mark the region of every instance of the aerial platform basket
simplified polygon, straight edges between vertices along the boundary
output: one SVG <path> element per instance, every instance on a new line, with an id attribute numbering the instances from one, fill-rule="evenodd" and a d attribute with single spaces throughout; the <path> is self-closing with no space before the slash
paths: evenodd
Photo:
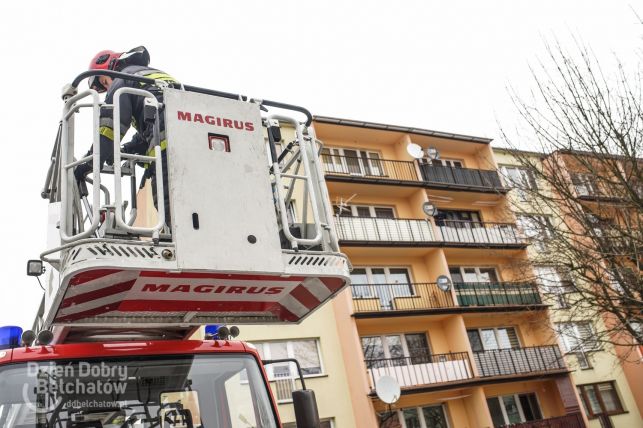
<path id="1" fill-rule="evenodd" d="M 43 195 L 50 200 L 49 223 L 49 248 L 40 257 L 54 268 L 48 270 L 46 293 L 38 322 L 40 328 L 62 327 L 76 329 L 158 329 L 186 331 L 209 323 L 297 323 L 342 289 L 349 282 L 349 262 L 339 250 L 319 156 L 321 145 L 310 126 L 310 114 L 302 108 L 266 101 L 256 102 L 236 95 L 189 87 L 171 88 L 158 81 L 164 92 L 162 105 L 151 93 L 140 89 L 119 88 L 110 107 L 103 104 L 94 90 L 76 93 L 79 78 L 67 94 L 62 121 Z M 125 96 L 143 97 L 153 135 L 148 155 L 120 153 L 119 98 Z M 165 213 L 164 180 L 155 180 L 158 211 L 154 224 L 146 224 L 141 208 L 136 179 L 141 165 L 154 169 L 157 177 L 168 175 L 170 217 Z M 93 110 L 93 155 L 74 160 L 74 120 L 77 112 L 84 108 Z M 114 127 L 114 167 L 99 172 L 99 109 L 112 110 Z M 73 167 L 94 159 L 93 175 L 87 181 L 87 190 L 75 183 Z M 307 121 L 301 122 L 288 115 L 264 113 L 268 105 L 306 113 Z M 159 125 L 162 117 L 166 126 L 164 136 Z M 118 77 L 121 73 L 98 71 Z M 121 182 L 129 180 L 126 193 Z"/>

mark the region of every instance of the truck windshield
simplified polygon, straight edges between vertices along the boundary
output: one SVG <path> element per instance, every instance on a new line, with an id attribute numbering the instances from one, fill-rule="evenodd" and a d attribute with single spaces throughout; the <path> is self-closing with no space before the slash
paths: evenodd
<path id="1" fill-rule="evenodd" d="M 276 428 L 277 424 L 271 405 L 267 388 L 256 360 L 249 355 L 227 354 L 223 355 L 194 355 L 156 358 L 146 357 L 133 357 L 122 359 L 29 362 L 0 367 L 0 427 L 21 428 L 125 428 L 129 427 L 222 428 L 252 427 L 261 428 Z"/>

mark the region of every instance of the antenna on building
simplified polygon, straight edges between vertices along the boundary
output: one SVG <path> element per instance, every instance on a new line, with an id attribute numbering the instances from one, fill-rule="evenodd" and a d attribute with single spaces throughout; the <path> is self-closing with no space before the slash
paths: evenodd
<path id="1" fill-rule="evenodd" d="M 358 195 L 356 193 L 351 196 L 345 200 L 344 199 L 343 197 L 338 197 L 336 200 L 336 204 L 334 204 L 338 207 L 338 211 L 337 214 L 341 216 L 343 214 L 342 213 L 346 212 L 350 213 L 351 211 L 348 204 L 353 199 Z"/>

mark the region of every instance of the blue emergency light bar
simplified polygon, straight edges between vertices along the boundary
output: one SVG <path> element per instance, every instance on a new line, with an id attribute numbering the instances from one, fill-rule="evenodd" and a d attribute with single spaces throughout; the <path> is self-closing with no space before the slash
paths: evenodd
<path id="1" fill-rule="evenodd" d="M 15 348 L 20 346 L 20 342 L 22 333 L 22 328 L 15 326 L 5 326 L 0 328 L 0 350 L 6 349 L 10 349 Z"/>
<path id="2" fill-rule="evenodd" d="M 205 328 L 205 335 L 216 336 L 218 332 L 218 329 L 222 326 L 220 325 L 206 325 Z"/>

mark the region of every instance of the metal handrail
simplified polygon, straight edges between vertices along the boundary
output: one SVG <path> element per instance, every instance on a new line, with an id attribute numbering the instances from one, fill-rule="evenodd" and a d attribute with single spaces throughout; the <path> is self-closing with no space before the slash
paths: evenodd
<path id="1" fill-rule="evenodd" d="M 71 90 L 75 90 L 81 82 L 88 77 L 100 75 L 132 81 L 151 84 L 156 84 L 157 80 L 131 74 L 107 70 L 88 70 L 78 75 L 70 85 Z M 207 89 L 189 85 L 181 85 L 181 88 L 187 91 L 217 96 L 230 99 L 251 101 L 252 99 L 246 96 L 239 94 Z M 312 123 L 313 117 L 310 111 L 302 107 L 294 105 L 264 99 L 256 101 L 260 104 L 299 112 L 305 115 L 307 119 L 305 123 L 307 127 Z M 66 95 L 70 93 L 70 91 L 66 91 Z"/>
<path id="2" fill-rule="evenodd" d="M 451 292 L 441 290 L 436 283 L 406 283 L 384 284 L 356 284 L 351 284 L 353 304 L 355 312 L 405 311 L 422 310 L 455 307 Z"/>
<path id="3" fill-rule="evenodd" d="M 372 385 L 376 385 L 378 379 L 383 376 L 389 376 L 395 378 L 402 387 L 408 387 L 472 379 L 474 375 L 468 352 L 458 352 L 439 354 L 431 354 L 425 349 L 409 350 L 410 356 L 395 358 L 365 359 L 365 364 L 371 375 Z"/>
<path id="4" fill-rule="evenodd" d="M 521 237 L 515 224 L 511 223 L 447 220 L 437 219 L 436 224 L 441 233 L 442 240 L 446 242 L 469 243 L 498 244 L 526 244 L 525 240 Z"/>
<path id="5" fill-rule="evenodd" d="M 416 168 L 414 163 L 410 161 L 404 161 L 384 159 L 366 159 L 355 156 L 351 156 L 328 154 L 322 154 L 324 170 L 327 175 L 338 175 L 361 176 L 367 178 L 383 179 L 401 181 L 410 181 L 419 182 Z M 357 161 L 356 169 L 346 161 Z M 337 165 L 331 160 L 339 160 L 341 163 Z M 364 166 L 363 162 L 369 162 L 372 164 Z"/>
<path id="6" fill-rule="evenodd" d="M 474 351 L 474 359 L 480 377 L 498 376 L 507 375 L 514 375 L 526 373 L 555 371 L 564 370 L 567 368 L 560 350 L 557 345 L 549 345 L 547 346 L 537 346 L 517 348 L 511 348 L 480 351 Z"/>
<path id="7" fill-rule="evenodd" d="M 436 242 L 433 232 L 433 228 L 431 222 L 425 219 L 411 219 L 363 217 L 353 217 L 335 216 L 335 222 L 340 240 L 373 241 L 431 242 Z"/>
<path id="8" fill-rule="evenodd" d="M 138 155 L 121 153 L 120 97 L 125 94 L 129 94 L 142 97 L 150 103 L 159 112 L 159 102 L 151 92 L 140 89 L 121 87 L 114 94 L 113 110 L 114 134 L 113 152 L 114 166 L 115 220 L 119 228 L 134 234 L 150 234 L 157 240 L 165 224 L 165 197 L 164 190 L 162 157 L 160 144 L 158 140 L 159 130 L 154 131 L 154 156 Z M 123 158 L 134 161 L 147 162 L 153 162 L 156 170 L 157 202 L 157 223 L 151 227 L 134 227 L 123 219 L 123 207 L 121 186 L 122 170 L 121 162 Z M 157 116 L 155 124 L 157 128 L 159 119 Z"/>
<path id="9" fill-rule="evenodd" d="M 585 428 L 586 426 L 580 413 L 576 412 L 577 413 L 572 413 L 562 416 L 558 416 L 542 419 L 519 423 L 510 424 L 503 427 L 507 428 L 577 428 Z"/>
<path id="10" fill-rule="evenodd" d="M 527 305 L 542 304 L 542 300 L 538 291 L 538 287 L 533 283 L 527 282 L 454 282 L 453 284 L 459 306 L 491 306 L 514 305 Z"/>
<path id="11" fill-rule="evenodd" d="M 480 187 L 499 189 L 504 189 L 505 187 L 501 182 L 499 174 L 494 170 L 487 170 L 471 168 L 463 168 L 440 165 L 424 164 L 419 164 L 423 182 L 438 183 L 448 185 L 456 185 Z"/>
<path id="12" fill-rule="evenodd" d="M 61 202 L 60 235 L 61 241 L 65 243 L 89 237 L 98 229 L 100 217 L 99 213 L 100 203 L 100 137 L 99 133 L 100 101 L 98 93 L 94 89 L 89 89 L 73 96 L 66 100 L 63 109 L 61 145 L 60 179 L 61 185 Z M 72 214 L 74 198 L 69 197 L 73 191 L 75 178 L 73 173 L 75 165 L 89 161 L 93 161 L 93 170 L 94 182 L 92 186 L 92 200 L 91 225 L 86 230 L 73 233 L 67 220 L 72 218 Z M 73 159 L 74 149 L 74 114 L 82 107 L 91 107 L 93 111 L 93 133 L 92 154 L 76 161 Z M 92 97 L 92 104 L 77 104 L 78 101 L 87 97 Z"/>

